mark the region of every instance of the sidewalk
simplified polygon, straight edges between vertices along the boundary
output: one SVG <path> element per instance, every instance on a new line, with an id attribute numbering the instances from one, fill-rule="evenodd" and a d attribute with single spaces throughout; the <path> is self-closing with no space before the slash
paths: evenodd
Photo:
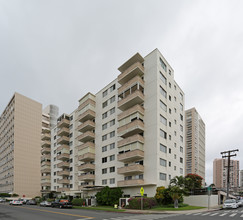
<path id="1" fill-rule="evenodd" d="M 124 213 L 131 213 L 135 214 L 133 213 L 142 214 L 183 214 L 192 213 L 207 212 L 216 211 L 221 209 L 220 205 L 215 207 L 211 207 L 210 209 L 206 208 L 193 210 L 189 210 L 175 211 L 161 211 L 155 210 L 157 211 L 149 210 L 139 210 L 129 209 L 125 209 Z"/>

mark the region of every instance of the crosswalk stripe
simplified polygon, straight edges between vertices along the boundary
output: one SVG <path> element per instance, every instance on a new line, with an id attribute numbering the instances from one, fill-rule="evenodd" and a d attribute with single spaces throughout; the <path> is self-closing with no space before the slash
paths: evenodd
<path id="1" fill-rule="evenodd" d="M 234 214 L 232 214 L 228 216 L 233 217 L 238 213 L 232 213 Z"/>
<path id="2" fill-rule="evenodd" d="M 215 213 L 209 216 L 214 216 L 218 214 L 219 213 Z"/>
<path id="3" fill-rule="evenodd" d="M 193 215 L 199 215 L 203 213 L 201 213 L 196 213 Z"/>
<path id="4" fill-rule="evenodd" d="M 229 213 L 224 213 L 220 215 L 218 216 L 224 216 L 228 214 Z"/>
<path id="5" fill-rule="evenodd" d="M 185 215 L 191 215 L 193 213 L 188 213 Z"/>
<path id="6" fill-rule="evenodd" d="M 202 214 L 202 216 L 209 215 L 210 213 L 209 211 L 208 213 Z"/>
<path id="7" fill-rule="evenodd" d="M 243 219 L 243 214 L 239 217 L 242 217 Z"/>

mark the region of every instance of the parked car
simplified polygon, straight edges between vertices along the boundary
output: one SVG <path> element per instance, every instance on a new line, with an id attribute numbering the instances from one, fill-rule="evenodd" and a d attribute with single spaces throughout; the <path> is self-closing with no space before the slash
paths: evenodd
<path id="1" fill-rule="evenodd" d="M 51 207 L 52 204 L 51 203 L 47 201 L 44 201 L 40 203 L 40 206 L 47 207 Z"/>
<path id="2" fill-rule="evenodd" d="M 28 200 L 26 203 L 26 205 L 37 205 L 37 204 L 35 200 Z"/>
<path id="3" fill-rule="evenodd" d="M 54 208 L 52 207 L 65 208 L 72 208 L 72 203 L 70 201 L 62 199 L 61 200 L 57 199 L 59 200 L 56 200 L 51 203 L 51 207 Z"/>
<path id="4" fill-rule="evenodd" d="M 12 205 L 22 205 L 22 202 L 18 200 L 12 200 L 12 202 L 11 200 L 9 204 Z"/>
<path id="5" fill-rule="evenodd" d="M 239 206 L 243 206 L 243 199 L 239 199 L 241 200 L 238 200 L 238 204 Z"/>
<path id="6" fill-rule="evenodd" d="M 228 199 L 227 201 L 226 199 L 223 205 L 223 209 L 230 208 L 232 208 L 237 209 L 238 207 L 238 205 L 235 199 Z"/>
<path id="7" fill-rule="evenodd" d="M 0 198 L 0 203 L 6 202 L 6 199 L 2 198 Z"/>

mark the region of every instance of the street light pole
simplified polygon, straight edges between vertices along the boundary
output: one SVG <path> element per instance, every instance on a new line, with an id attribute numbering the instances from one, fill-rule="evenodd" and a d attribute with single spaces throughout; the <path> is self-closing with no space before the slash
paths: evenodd
<path id="1" fill-rule="evenodd" d="M 236 150 L 232 150 L 221 152 L 222 158 L 226 158 L 228 159 L 227 162 L 228 162 L 227 167 L 227 199 L 229 199 L 229 193 L 230 177 L 230 166 L 231 168 L 230 163 L 230 158 L 234 156 L 236 156 L 236 152 L 235 154 L 230 154 L 240 150 L 236 149 Z"/>

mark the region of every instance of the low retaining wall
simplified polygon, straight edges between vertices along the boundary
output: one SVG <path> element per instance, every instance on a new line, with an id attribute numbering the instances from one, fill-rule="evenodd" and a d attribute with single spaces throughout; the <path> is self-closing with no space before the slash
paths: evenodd
<path id="1" fill-rule="evenodd" d="M 191 195 L 187 197 L 184 197 L 184 203 L 190 205 L 195 206 L 208 207 L 208 195 Z M 219 202 L 218 199 L 218 195 L 211 195 L 209 199 L 210 199 L 209 202 L 210 207 L 218 206 Z"/>

